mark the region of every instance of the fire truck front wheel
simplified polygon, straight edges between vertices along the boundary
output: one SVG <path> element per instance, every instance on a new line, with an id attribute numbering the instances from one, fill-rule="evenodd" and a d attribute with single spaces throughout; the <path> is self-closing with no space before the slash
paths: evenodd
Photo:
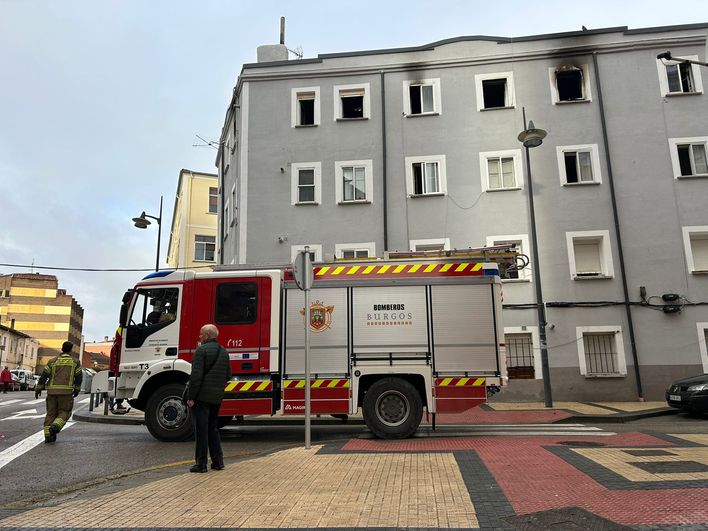
<path id="1" fill-rule="evenodd" d="M 423 408 L 420 395 L 414 386 L 407 381 L 400 378 L 385 378 L 376 382 L 367 390 L 363 404 L 363 415 L 368 428 L 379 438 L 388 439 L 396 439 L 407 438 L 416 431 L 421 421 Z"/>
<path id="2" fill-rule="evenodd" d="M 157 389 L 148 400 L 145 410 L 145 423 L 149 431 L 156 439 L 169 442 L 174 441 L 183 441 L 191 437 L 193 432 L 192 424 L 188 409 L 181 399 L 184 385 L 179 383 L 171 383 Z"/>

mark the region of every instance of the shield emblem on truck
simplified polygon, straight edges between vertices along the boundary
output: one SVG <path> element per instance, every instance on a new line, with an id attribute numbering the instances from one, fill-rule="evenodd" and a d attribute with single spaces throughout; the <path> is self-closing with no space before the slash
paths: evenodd
<path id="1" fill-rule="evenodd" d="M 310 305 L 310 329 L 315 332 L 321 332 L 327 329 L 331 326 L 332 316 L 334 310 L 334 306 L 325 306 L 321 301 L 317 300 Z M 300 309 L 300 314 L 304 316 L 305 312 L 304 308 Z"/>

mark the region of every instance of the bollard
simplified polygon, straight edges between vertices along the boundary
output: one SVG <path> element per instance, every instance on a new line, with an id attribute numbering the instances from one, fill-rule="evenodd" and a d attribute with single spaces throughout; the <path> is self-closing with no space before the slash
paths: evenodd
<path id="1" fill-rule="evenodd" d="M 108 415 L 108 408 L 109 406 L 107 398 L 107 393 L 102 394 L 102 398 L 104 402 L 104 415 Z"/>
<path id="2" fill-rule="evenodd" d="M 94 408 L 94 395 L 92 392 L 90 395 L 89 410 L 89 412 L 92 412 Z"/>

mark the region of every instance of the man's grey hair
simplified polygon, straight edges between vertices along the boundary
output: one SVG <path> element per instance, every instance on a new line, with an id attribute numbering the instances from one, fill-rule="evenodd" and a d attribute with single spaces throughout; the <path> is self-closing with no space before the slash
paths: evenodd
<path id="1" fill-rule="evenodd" d="M 206 324 L 201 328 L 201 332 L 205 335 L 207 339 L 217 338 L 219 333 L 217 328 L 215 325 L 211 324 Z"/>

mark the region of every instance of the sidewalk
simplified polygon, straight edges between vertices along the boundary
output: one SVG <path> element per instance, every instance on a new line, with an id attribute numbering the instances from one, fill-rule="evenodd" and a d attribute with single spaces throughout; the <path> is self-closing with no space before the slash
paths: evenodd
<path id="1" fill-rule="evenodd" d="M 177 470 L 174 476 L 150 482 L 120 492 L 74 500 L 51 507 L 33 509 L 0 520 L 0 529 L 93 529 L 282 528 L 397 529 L 410 527 L 436 529 L 522 529 L 530 531 L 551 529 L 652 530 L 668 526 L 672 529 L 708 530 L 708 434 L 611 433 L 604 430 L 560 435 L 536 436 L 526 434 L 499 436 L 473 436 L 433 437 L 423 434 L 408 440 L 389 441 L 360 437 L 306 448 L 296 447 L 226 464 L 226 470 L 197 474 Z M 541 417 L 567 419 L 582 415 L 656 414 L 662 404 L 613 404 L 558 404 L 562 408 L 549 411 L 534 404 L 497 404 L 473 410 L 467 420 L 500 425 L 512 418 L 532 430 Z"/>

